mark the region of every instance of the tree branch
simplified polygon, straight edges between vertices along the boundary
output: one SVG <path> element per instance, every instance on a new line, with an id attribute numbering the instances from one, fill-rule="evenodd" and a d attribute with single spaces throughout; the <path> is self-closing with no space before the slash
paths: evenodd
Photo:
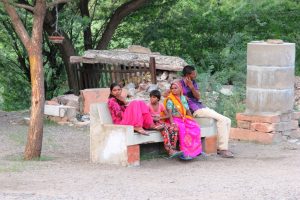
<path id="1" fill-rule="evenodd" d="M 15 7 L 23 8 L 29 11 L 33 12 L 34 11 L 34 7 L 33 7 L 29 5 L 21 4 L 17 3 L 13 5 L 17 6 Z"/>
<path id="2" fill-rule="evenodd" d="M 114 33 L 118 26 L 122 21 L 122 20 L 130 14 L 136 11 L 142 7 L 149 2 L 151 1 L 149 0 L 132 0 L 123 4 L 115 10 L 115 11 L 110 18 L 110 19 L 107 25 L 106 26 L 101 38 L 98 44 L 97 45 L 96 49 L 100 50 L 101 49 L 106 49 Z"/>
<path id="3" fill-rule="evenodd" d="M 21 20 L 14 7 L 10 5 L 9 1 L 7 0 L 1 0 L 4 7 L 6 11 L 10 17 L 13 25 L 17 34 L 24 45 L 26 49 L 29 49 L 31 44 L 30 37 Z"/>

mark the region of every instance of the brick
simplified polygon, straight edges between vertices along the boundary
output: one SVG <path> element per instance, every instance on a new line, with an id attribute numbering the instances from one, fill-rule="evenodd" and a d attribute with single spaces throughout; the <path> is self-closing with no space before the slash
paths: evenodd
<path id="1" fill-rule="evenodd" d="M 270 132 L 275 131 L 275 126 L 274 124 L 266 123 L 252 123 L 250 129 L 252 131 L 257 131 L 266 133 Z"/>
<path id="2" fill-rule="evenodd" d="M 275 134 L 259 132 L 257 131 L 253 131 L 245 129 L 237 128 L 231 128 L 230 135 L 230 137 L 231 139 L 240 140 L 250 141 L 257 142 L 264 144 L 269 144 L 273 143 L 274 137 L 275 139 Z"/>
<path id="3" fill-rule="evenodd" d="M 246 129 L 250 129 L 251 122 L 247 121 L 242 121 L 238 120 L 237 123 L 237 127 L 240 128 Z"/>
<path id="4" fill-rule="evenodd" d="M 80 93 L 82 104 L 82 106 L 81 111 L 85 114 L 89 114 L 91 104 L 96 103 L 106 102 L 108 101 L 108 97 L 110 93 L 110 89 L 108 88 L 98 88 L 96 89 L 89 89 L 81 90 Z M 122 96 L 126 97 L 127 95 L 127 91 L 126 89 L 122 89 Z"/>
<path id="5" fill-rule="evenodd" d="M 295 120 L 299 120 L 300 118 L 300 112 L 293 112 L 292 114 L 292 118 Z"/>
<path id="6" fill-rule="evenodd" d="M 206 154 L 210 154 L 217 153 L 217 136 L 215 135 L 210 137 L 206 137 L 202 140 L 205 140 L 202 142 L 203 146 L 203 150 Z"/>
<path id="7" fill-rule="evenodd" d="M 140 146 L 138 145 L 132 145 L 127 147 L 128 164 L 128 165 L 132 166 L 136 166 L 140 165 Z"/>
<path id="8" fill-rule="evenodd" d="M 249 115 L 242 113 L 237 113 L 236 116 L 236 120 L 241 121 L 258 122 L 265 123 L 263 122 L 268 123 L 279 123 L 280 121 L 280 115 L 271 115 L 261 116 L 253 115 Z"/>

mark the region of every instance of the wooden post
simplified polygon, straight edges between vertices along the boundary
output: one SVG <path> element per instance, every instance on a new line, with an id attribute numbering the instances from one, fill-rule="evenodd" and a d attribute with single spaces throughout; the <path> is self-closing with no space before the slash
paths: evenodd
<path id="1" fill-rule="evenodd" d="M 155 84 L 157 83 L 156 74 L 156 66 L 155 59 L 154 57 L 150 57 L 149 67 L 150 69 L 151 77 L 151 81 L 154 85 Z"/>

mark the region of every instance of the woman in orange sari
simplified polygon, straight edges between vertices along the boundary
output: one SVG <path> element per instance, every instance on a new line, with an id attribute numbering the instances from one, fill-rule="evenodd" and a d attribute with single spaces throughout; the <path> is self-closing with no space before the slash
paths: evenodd
<path id="1" fill-rule="evenodd" d="M 174 123 L 178 126 L 179 130 L 179 138 L 180 150 L 184 153 L 182 159 L 192 159 L 201 154 L 202 150 L 201 139 L 201 134 L 200 127 L 193 118 L 189 110 L 188 104 L 186 98 L 182 94 L 182 90 L 180 84 L 175 82 L 176 83 L 172 83 L 170 88 L 171 92 L 165 100 L 164 102 L 167 109 L 171 116 L 169 122 Z"/>

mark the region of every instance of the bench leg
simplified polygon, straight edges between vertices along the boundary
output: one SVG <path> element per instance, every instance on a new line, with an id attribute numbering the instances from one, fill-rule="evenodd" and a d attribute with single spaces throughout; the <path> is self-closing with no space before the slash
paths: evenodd
<path id="1" fill-rule="evenodd" d="M 217 136 L 215 135 L 213 136 L 202 138 L 202 143 L 203 151 L 207 154 L 213 154 L 217 153 Z"/>
<path id="2" fill-rule="evenodd" d="M 131 166 L 139 166 L 140 164 L 140 145 L 130 145 L 132 146 L 127 146 L 128 165 Z"/>

